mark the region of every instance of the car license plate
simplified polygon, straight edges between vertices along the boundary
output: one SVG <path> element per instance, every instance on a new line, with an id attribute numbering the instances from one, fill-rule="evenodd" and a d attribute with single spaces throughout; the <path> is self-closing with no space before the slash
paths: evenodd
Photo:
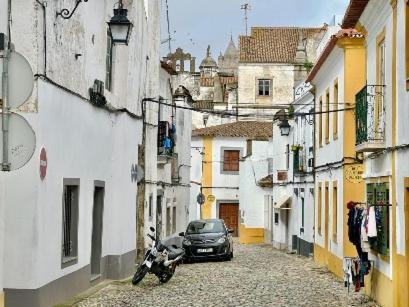
<path id="1" fill-rule="evenodd" d="M 206 249 L 198 249 L 197 252 L 200 253 L 210 253 L 214 250 L 212 248 L 208 248 Z"/>
<path id="2" fill-rule="evenodd" d="M 148 268 L 151 268 L 152 264 L 152 262 L 147 260 L 146 259 L 145 264 Z"/>

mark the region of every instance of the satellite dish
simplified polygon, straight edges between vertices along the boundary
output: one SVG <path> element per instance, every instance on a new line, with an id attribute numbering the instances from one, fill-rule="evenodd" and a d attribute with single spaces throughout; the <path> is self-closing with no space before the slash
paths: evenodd
<path id="1" fill-rule="evenodd" d="M 8 59 L 8 79 L 9 77 L 8 85 L 9 89 L 8 98 L 8 106 L 12 109 L 17 108 L 26 102 L 31 95 L 34 87 L 34 75 L 31 67 L 29 63 L 24 56 L 17 52 L 13 51 L 10 55 Z M 2 85 L 0 81 L 0 90 L 2 93 Z"/>
<path id="2" fill-rule="evenodd" d="M 34 132 L 29 123 L 22 116 L 15 113 L 11 113 L 9 117 L 9 148 L 8 153 L 9 157 L 10 169 L 11 171 L 16 170 L 24 166 L 31 158 L 35 150 L 36 144 L 36 137 Z M 1 141 L 0 142 L 0 163 L 4 162 L 3 161 L 2 153 L 3 149 L 3 145 Z M 0 129 L 0 140 L 2 139 L 3 134 Z M 0 127 L 2 123 L 1 115 L 0 118 Z"/>

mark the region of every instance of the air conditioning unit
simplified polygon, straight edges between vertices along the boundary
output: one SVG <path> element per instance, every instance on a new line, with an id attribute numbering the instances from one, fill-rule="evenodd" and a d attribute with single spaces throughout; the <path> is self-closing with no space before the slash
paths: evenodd
<path id="1" fill-rule="evenodd" d="M 106 103 L 106 99 L 104 95 L 104 82 L 96 79 L 92 88 L 89 88 L 90 100 L 93 104 L 99 107 L 101 107 L 105 105 Z"/>

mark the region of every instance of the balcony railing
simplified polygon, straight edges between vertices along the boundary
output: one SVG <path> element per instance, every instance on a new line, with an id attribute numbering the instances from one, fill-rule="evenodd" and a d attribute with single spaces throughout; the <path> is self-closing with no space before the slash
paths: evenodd
<path id="1" fill-rule="evenodd" d="M 356 103 L 355 107 L 356 123 L 356 152 L 371 152 L 380 150 L 385 148 L 385 85 L 366 85 L 361 91 L 356 94 Z"/>

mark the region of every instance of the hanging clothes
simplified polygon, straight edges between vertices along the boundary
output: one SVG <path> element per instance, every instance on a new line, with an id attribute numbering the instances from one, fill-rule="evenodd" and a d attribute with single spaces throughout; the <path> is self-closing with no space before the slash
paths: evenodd
<path id="1" fill-rule="evenodd" d="M 368 210 L 368 220 L 367 233 L 368 237 L 377 237 L 377 231 L 376 222 L 375 211 L 374 207 L 370 207 Z"/>

